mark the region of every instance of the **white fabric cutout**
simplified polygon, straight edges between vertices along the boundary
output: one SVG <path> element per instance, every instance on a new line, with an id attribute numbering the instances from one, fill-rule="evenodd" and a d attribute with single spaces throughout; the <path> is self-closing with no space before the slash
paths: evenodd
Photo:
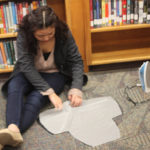
<path id="1" fill-rule="evenodd" d="M 120 133 L 119 129 L 116 125 L 112 118 L 122 114 L 120 109 L 118 105 L 113 99 L 112 97 L 102 97 L 98 98 L 95 98 L 87 100 L 84 100 L 81 106 L 79 107 L 71 107 L 69 103 L 69 101 L 64 102 L 63 105 L 63 109 L 60 111 L 54 109 L 50 109 L 43 112 L 39 114 L 39 119 L 42 125 L 49 131 L 54 134 L 58 134 L 67 131 L 69 132 L 77 139 L 88 145 L 92 146 L 96 146 L 120 138 Z"/>

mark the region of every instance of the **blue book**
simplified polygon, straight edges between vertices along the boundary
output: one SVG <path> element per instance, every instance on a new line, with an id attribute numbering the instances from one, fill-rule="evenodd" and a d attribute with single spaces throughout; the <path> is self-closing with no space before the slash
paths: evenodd
<path id="1" fill-rule="evenodd" d="M 100 27 L 100 9 L 99 0 L 96 0 L 96 16 L 97 20 L 96 18 L 97 26 L 98 27 Z"/>
<path id="2" fill-rule="evenodd" d="M 17 20 L 15 7 L 15 3 L 13 2 L 11 2 L 12 12 L 13 17 L 13 21 L 15 25 L 17 24 Z"/>
<path id="3" fill-rule="evenodd" d="M 97 27 L 97 10 L 96 12 L 97 9 L 96 0 L 93 0 L 93 15 L 94 27 Z"/>
<path id="4" fill-rule="evenodd" d="M 0 69 L 4 69 L 5 68 L 4 65 L 3 59 L 1 51 L 1 48 L 0 50 Z"/>

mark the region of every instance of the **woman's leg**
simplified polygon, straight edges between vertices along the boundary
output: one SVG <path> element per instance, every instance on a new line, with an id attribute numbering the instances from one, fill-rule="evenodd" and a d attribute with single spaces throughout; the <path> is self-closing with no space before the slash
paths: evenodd
<path id="1" fill-rule="evenodd" d="M 37 90 L 33 90 L 28 96 L 25 103 L 23 111 L 21 126 L 21 132 L 23 132 L 29 128 L 37 118 L 41 108 L 45 106 L 49 101 L 48 96 L 44 96 L 40 94 Z M 41 73 L 42 76 L 54 90 L 57 94 L 59 94 L 63 91 L 65 83 L 65 77 L 59 73 Z"/>
<path id="2" fill-rule="evenodd" d="M 20 133 L 19 127 L 20 125 L 21 115 L 23 107 L 24 92 L 25 94 L 32 86 L 24 77 L 22 73 L 20 73 L 13 78 L 12 78 L 8 85 L 8 95 L 6 111 L 6 121 L 8 128 L 0 130 L 0 145 L 3 147 L 5 145 L 17 146 L 23 142 L 23 139 Z"/>
<path id="3" fill-rule="evenodd" d="M 25 93 L 29 92 L 32 88 L 32 86 L 24 76 L 22 73 L 20 73 L 13 78 L 11 80 L 8 85 L 8 94 L 6 110 L 6 123 L 8 127 L 9 125 L 14 124 L 18 126 L 19 127 L 20 127 L 20 123 L 23 106 L 24 98 Z"/>

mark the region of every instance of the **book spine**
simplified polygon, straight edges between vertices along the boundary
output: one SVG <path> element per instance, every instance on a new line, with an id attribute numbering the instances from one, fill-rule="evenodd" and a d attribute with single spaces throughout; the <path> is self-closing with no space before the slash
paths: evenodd
<path id="1" fill-rule="evenodd" d="M 96 0 L 96 21 L 97 27 L 100 27 L 100 11 L 99 4 L 99 0 Z"/>
<path id="2" fill-rule="evenodd" d="M 116 7 L 117 3 L 116 5 L 116 0 L 114 0 L 114 26 L 118 25 L 117 24 L 117 12 Z"/>
<path id="3" fill-rule="evenodd" d="M 0 43 L 0 47 L 3 60 L 5 68 L 7 69 L 8 68 L 6 56 L 3 43 L 1 41 Z"/>
<path id="4" fill-rule="evenodd" d="M 114 17 L 114 0 L 111 0 L 111 25 L 114 26 L 114 20 L 115 22 Z"/>
<path id="5" fill-rule="evenodd" d="M 119 0 L 119 20 L 121 26 L 122 24 L 122 0 Z"/>
<path id="6" fill-rule="evenodd" d="M 109 26 L 111 26 L 111 0 L 108 0 L 108 4 L 109 12 Z"/>
<path id="7" fill-rule="evenodd" d="M 18 24 L 20 24 L 21 20 L 20 16 L 20 12 L 19 3 L 16 4 L 17 17 Z"/>
<path id="8" fill-rule="evenodd" d="M 16 32 L 17 26 L 17 20 L 15 7 L 15 3 L 13 2 L 11 2 L 11 6 L 12 10 L 13 20 L 14 29 Z"/>
<path id="9" fill-rule="evenodd" d="M 131 0 L 130 3 L 130 23 L 133 24 L 134 22 L 134 0 Z"/>
<path id="10" fill-rule="evenodd" d="M 147 0 L 144 0 L 143 13 L 143 23 L 146 23 L 147 19 Z"/>
<path id="11" fill-rule="evenodd" d="M 105 26 L 106 25 L 105 14 L 105 0 L 102 0 L 102 26 Z"/>
<path id="12" fill-rule="evenodd" d="M 4 33 L 7 33 L 5 20 L 3 8 L 3 4 L 2 6 L 1 4 L 0 9 L 2 16 L 2 20 L 4 29 Z"/>
<path id="13" fill-rule="evenodd" d="M 119 18 L 120 13 L 119 10 L 120 12 L 119 5 L 119 0 L 117 0 L 116 3 L 116 13 L 117 11 L 116 17 L 117 21 L 117 25 L 120 25 L 120 18 L 119 20 L 120 16 Z"/>
<path id="14" fill-rule="evenodd" d="M 127 5 L 127 0 L 122 0 L 122 20 L 123 24 L 126 24 L 127 20 L 127 7 L 126 9 Z"/>
<path id="15" fill-rule="evenodd" d="M 4 32 L 3 27 L 4 29 L 2 18 L 2 12 L 0 10 L 0 34 L 3 34 Z"/>
<path id="16" fill-rule="evenodd" d="M 143 0 L 140 0 L 139 3 L 139 21 L 138 21 L 141 25 L 143 22 L 143 13 L 144 5 Z"/>
<path id="17" fill-rule="evenodd" d="M 8 33 L 9 32 L 9 28 L 7 15 L 6 9 L 6 5 L 3 5 L 4 17 L 6 25 L 6 32 Z"/>
<path id="18" fill-rule="evenodd" d="M 22 4 L 22 9 L 23 15 L 24 17 L 27 13 L 26 7 L 26 3 L 24 1 Z"/>
<path id="19" fill-rule="evenodd" d="M 20 24 L 23 18 L 23 4 L 21 3 L 19 3 L 19 16 L 20 20 L 19 18 Z"/>
<path id="20" fill-rule="evenodd" d="M 108 21 L 109 23 L 108 19 L 109 15 L 108 2 L 108 0 L 105 0 L 105 20 L 106 24 L 105 22 L 106 26 L 108 26 Z"/>
<path id="21" fill-rule="evenodd" d="M 147 23 L 150 24 L 150 1 L 148 0 L 147 1 Z"/>
<path id="22" fill-rule="evenodd" d="M 130 13 L 131 15 L 130 10 L 130 0 L 127 0 L 127 24 L 130 24 L 131 20 L 131 19 L 130 16 L 131 18 Z"/>
<path id="23" fill-rule="evenodd" d="M 90 27 L 93 28 L 94 27 L 93 14 L 93 0 L 90 0 Z"/>
<path id="24" fill-rule="evenodd" d="M 18 56 L 17 49 L 16 40 L 13 40 L 13 44 L 15 53 L 15 60 L 17 61 L 18 60 Z"/>
<path id="25" fill-rule="evenodd" d="M 134 24 L 137 24 L 138 22 L 138 9 L 139 11 L 138 4 L 138 0 L 135 0 L 134 3 L 135 4 L 134 7 Z"/>
<path id="26" fill-rule="evenodd" d="M 9 19 L 10 23 L 10 28 L 11 32 L 14 32 L 15 28 L 14 30 L 14 22 L 13 18 L 12 9 L 11 2 L 8 2 L 8 9 L 9 17 L 10 21 Z"/>
<path id="27" fill-rule="evenodd" d="M 37 9 L 37 5 L 36 1 L 32 1 L 33 10 Z"/>
<path id="28" fill-rule="evenodd" d="M 6 42 L 5 41 L 3 42 L 5 54 L 6 55 L 7 63 L 8 67 L 10 67 L 10 61 L 7 50 Z"/>
<path id="29" fill-rule="evenodd" d="M 100 27 L 102 27 L 102 0 L 99 0 L 99 10 L 100 16 L 99 14 L 100 17 L 100 21 L 99 19 L 100 23 Z"/>
<path id="30" fill-rule="evenodd" d="M 2 59 L 1 47 L 0 49 L 0 69 L 4 69 L 5 68 L 4 66 L 3 57 Z"/>
<path id="31" fill-rule="evenodd" d="M 8 5 L 6 5 L 6 13 L 7 17 L 8 21 L 7 19 L 8 23 L 8 32 L 12 32 L 12 29 L 10 16 L 9 9 Z"/>
<path id="32" fill-rule="evenodd" d="M 15 2 L 14 6 L 15 8 L 15 12 L 16 16 L 15 14 L 16 18 L 16 27 L 18 23 L 18 15 L 17 8 L 17 4 Z"/>
<path id="33" fill-rule="evenodd" d="M 9 42 L 6 41 L 6 46 L 9 59 L 11 67 L 12 65 L 13 67 L 13 60 L 11 54 L 10 45 L 9 47 Z"/>
<path id="34" fill-rule="evenodd" d="M 97 27 L 97 18 L 96 5 L 96 0 L 93 0 L 93 19 L 94 27 Z"/>
<path id="35" fill-rule="evenodd" d="M 26 9 L 26 13 L 29 14 L 29 5 L 27 1 L 25 4 Z"/>
<path id="36" fill-rule="evenodd" d="M 11 39 L 9 42 L 11 53 L 12 58 L 13 62 L 14 65 L 16 62 L 15 56 L 15 52 L 13 44 L 13 41 Z"/>

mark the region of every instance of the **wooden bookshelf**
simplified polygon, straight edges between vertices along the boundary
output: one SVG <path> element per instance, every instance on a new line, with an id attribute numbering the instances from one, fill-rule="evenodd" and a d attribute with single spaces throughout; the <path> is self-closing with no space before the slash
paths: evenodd
<path id="1" fill-rule="evenodd" d="M 17 32 L 13 33 L 0 34 L 0 39 L 11 38 L 13 38 L 17 37 Z"/>
<path id="2" fill-rule="evenodd" d="M 149 60 L 150 58 L 150 24 L 135 24 L 129 25 L 115 26 L 107 27 L 95 28 L 91 29 L 90 24 L 90 11 L 89 0 L 87 3 L 87 0 L 83 0 L 84 9 L 85 33 L 85 41 L 86 39 L 85 48 L 87 66 L 98 65 L 115 63 L 126 62 L 145 60 Z"/>
<path id="3" fill-rule="evenodd" d="M 116 31 L 127 30 L 141 29 L 146 28 L 150 28 L 150 24 L 130 24 L 132 25 L 127 25 L 117 26 L 103 27 L 99 28 L 95 28 L 91 29 L 91 33 L 104 32 Z"/>
<path id="4" fill-rule="evenodd" d="M 117 51 L 100 52 L 96 53 L 92 53 L 91 60 L 92 58 L 91 65 L 99 65 L 104 64 L 119 63 L 123 62 L 138 61 L 150 59 L 150 55 L 146 55 L 149 54 L 150 54 L 150 48 L 142 48 L 140 49 L 127 49 L 119 51 L 115 50 Z"/>
<path id="5" fill-rule="evenodd" d="M 0 73 L 8 73 L 13 71 L 13 67 L 6 69 L 0 69 Z"/>

